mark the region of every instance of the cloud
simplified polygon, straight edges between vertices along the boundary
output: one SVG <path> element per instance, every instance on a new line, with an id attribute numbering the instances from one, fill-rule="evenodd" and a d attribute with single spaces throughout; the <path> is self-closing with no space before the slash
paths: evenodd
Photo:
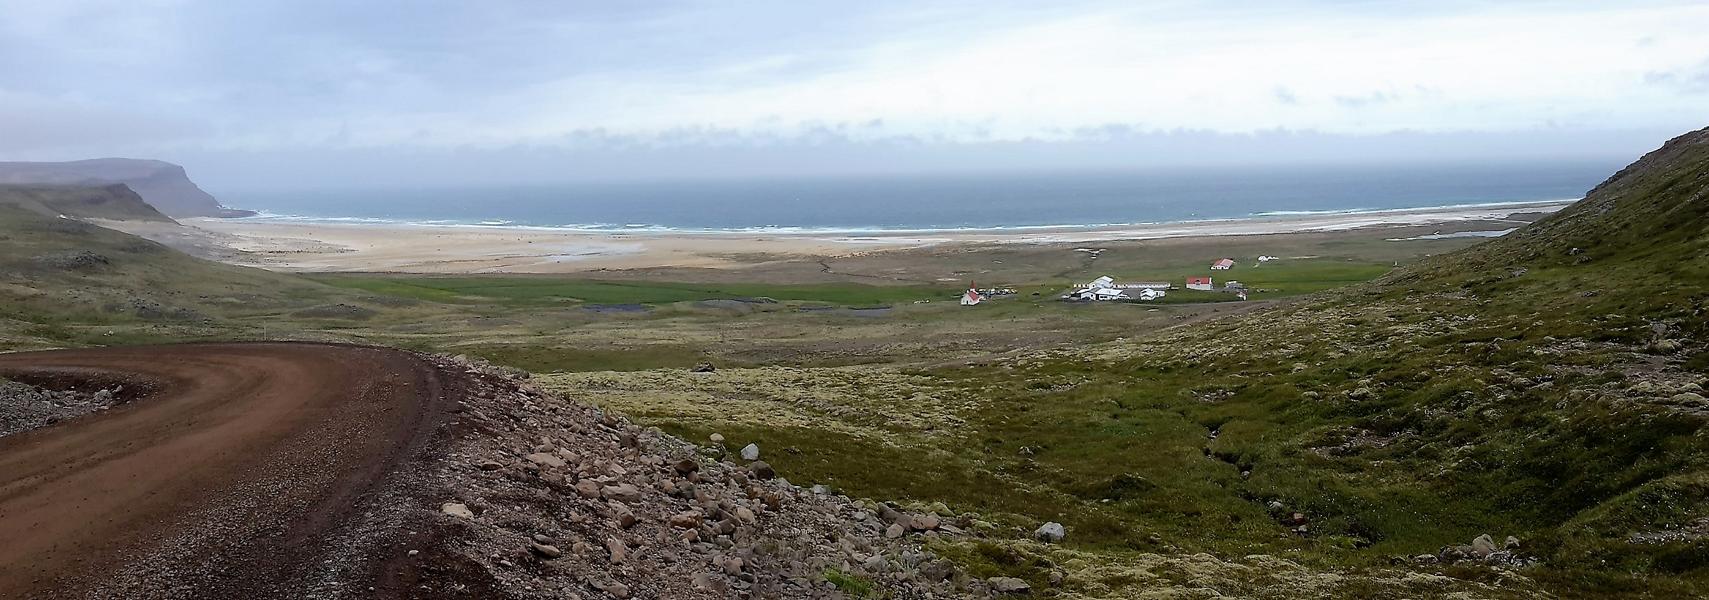
<path id="1" fill-rule="evenodd" d="M 142 113 L 68 98 L 52 98 L 0 90 L 0 151 L 0 157 L 19 159 L 42 158 L 87 158 L 90 148 L 102 148 L 101 156 L 123 154 L 133 149 L 150 150 L 175 141 L 201 139 L 216 133 L 197 120 L 163 115 Z"/>
<path id="2" fill-rule="evenodd" d="M 804 153 L 847 145 L 963 147 L 970 157 L 1044 144 L 1107 143 L 1157 131 L 1203 131 L 1237 136 L 1276 130 L 1324 132 L 1323 143 L 1395 132 L 1490 132 L 1523 137 L 1547 129 L 1650 131 L 1701 126 L 1709 5 L 1661 0 L 1597 6 L 1548 1 L 1485 4 L 1424 2 L 1338 3 L 1289 0 L 1236 10 L 1212 2 L 1139 3 L 1111 0 L 941 2 L 759 3 L 671 0 L 645 3 L 431 2 L 412 6 L 327 0 L 220 2 L 204 0 L 0 0 L 0 91 L 1 152 L 13 157 L 127 154 L 306 156 L 318 151 L 375 150 L 377 154 L 547 147 L 621 149 L 633 160 L 674 147 L 781 148 Z M 655 171 L 695 167 L 654 161 Z"/>
<path id="3" fill-rule="evenodd" d="M 1364 95 L 1348 96 L 1337 95 L 1333 98 L 1336 103 L 1346 108 L 1357 109 L 1386 104 L 1400 100 L 1400 96 L 1394 93 L 1378 91 L 1374 91 Z"/>
<path id="4" fill-rule="evenodd" d="M 1653 85 L 1693 94 L 1709 93 L 1709 58 L 1695 65 L 1668 71 L 1652 71 L 1644 74 L 1644 82 Z"/>

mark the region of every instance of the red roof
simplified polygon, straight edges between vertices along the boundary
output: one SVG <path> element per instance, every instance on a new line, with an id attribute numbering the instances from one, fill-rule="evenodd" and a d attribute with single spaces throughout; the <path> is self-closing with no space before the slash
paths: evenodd
<path id="1" fill-rule="evenodd" d="M 1217 260 L 1213 264 L 1216 266 L 1232 266 L 1235 262 L 1231 259 L 1226 258 Z"/>
<path id="2" fill-rule="evenodd" d="M 1212 284 L 1212 277 L 1187 277 L 1187 285 L 1200 284 Z"/>

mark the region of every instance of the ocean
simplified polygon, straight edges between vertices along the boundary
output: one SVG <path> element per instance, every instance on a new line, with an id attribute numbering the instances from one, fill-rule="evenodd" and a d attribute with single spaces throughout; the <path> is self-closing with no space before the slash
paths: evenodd
<path id="1" fill-rule="evenodd" d="M 1579 161 L 1542 163 L 1240 168 L 795 178 L 419 188 L 337 188 L 221 194 L 226 205 L 263 211 L 259 219 L 493 226 L 519 226 L 621 231 L 723 231 L 886 232 L 1113 225 L 1501 203 L 1576 199 L 1620 166 L 1618 162 Z"/>

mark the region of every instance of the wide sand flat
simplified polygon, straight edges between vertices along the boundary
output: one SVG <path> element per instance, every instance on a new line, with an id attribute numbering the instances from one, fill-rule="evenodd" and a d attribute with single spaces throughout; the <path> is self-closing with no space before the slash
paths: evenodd
<path id="1" fill-rule="evenodd" d="M 103 224 L 181 246 L 194 246 L 225 261 L 290 271 L 374 271 L 428 273 L 569 273 L 599 270 L 674 267 L 741 269 L 801 257 L 843 257 L 878 251 L 952 244 L 1057 244 L 1186 237 L 1250 235 L 1506 220 L 1523 213 L 1552 212 L 1566 205 L 1565 201 L 1491 206 L 1398 210 L 1349 214 L 1306 214 L 1247 219 L 1111 226 L 883 233 L 852 235 L 817 233 L 619 233 L 540 228 L 384 224 L 314 223 L 257 219 L 185 219 L 183 227 L 129 223 Z"/>

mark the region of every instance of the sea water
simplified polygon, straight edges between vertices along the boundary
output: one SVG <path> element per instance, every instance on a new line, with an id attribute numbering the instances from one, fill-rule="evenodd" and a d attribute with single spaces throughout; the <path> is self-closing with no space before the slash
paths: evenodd
<path id="1" fill-rule="evenodd" d="M 1111 225 L 1501 203 L 1577 199 L 1619 165 L 1594 161 L 1540 163 L 1220 168 L 1151 170 L 767 178 L 763 179 L 502 185 L 423 188 L 338 188 L 221 194 L 226 205 L 263 211 L 263 219 L 547 227 L 623 231 L 820 231 L 845 233 Z"/>

